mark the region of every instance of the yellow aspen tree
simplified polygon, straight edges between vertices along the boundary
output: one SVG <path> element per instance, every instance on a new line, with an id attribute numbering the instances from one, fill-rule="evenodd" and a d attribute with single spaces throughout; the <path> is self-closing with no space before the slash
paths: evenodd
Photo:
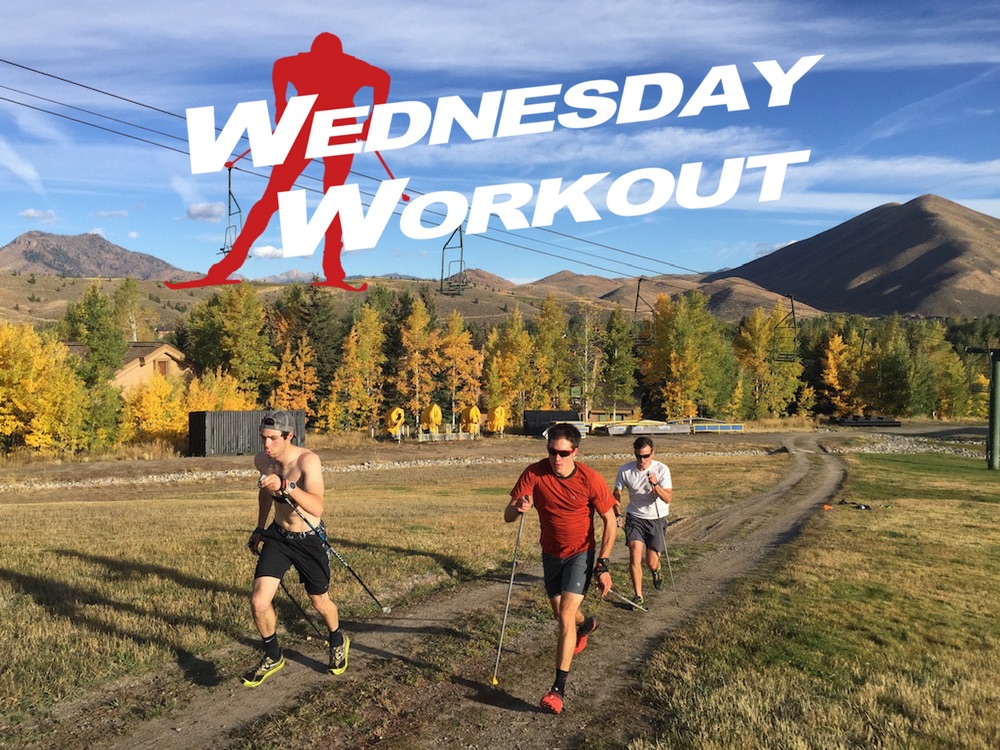
<path id="1" fill-rule="evenodd" d="M 119 442 L 128 443 L 162 440 L 177 442 L 188 433 L 188 413 L 185 397 L 185 385 L 179 378 L 169 378 L 156 374 L 149 381 L 132 387 L 124 394 L 119 436 Z"/>
<path id="2" fill-rule="evenodd" d="M 277 385 L 272 392 L 269 402 L 270 409 L 303 410 L 310 419 L 315 413 L 312 403 L 319 383 L 315 368 L 312 364 L 314 353 L 307 336 L 303 331 L 294 346 L 292 341 L 286 341 L 277 373 Z"/>
<path id="3" fill-rule="evenodd" d="M 379 422 L 383 399 L 385 356 L 384 350 L 385 336 L 384 324 L 377 309 L 365 303 L 359 311 L 357 319 L 344 341 L 340 364 L 334 374 L 328 396 L 320 405 L 321 417 L 325 430 L 339 429 L 344 423 L 350 429 L 373 429 Z"/>
<path id="4" fill-rule="evenodd" d="M 254 409 L 258 406 L 254 394 L 244 390 L 237 379 L 217 367 L 214 371 L 207 372 L 201 376 L 193 378 L 188 384 L 186 398 L 186 408 L 188 412 L 211 411 L 241 411 Z"/>
<path id="5" fill-rule="evenodd" d="M 401 330 L 402 355 L 396 366 L 395 386 L 404 400 L 404 409 L 419 423 L 419 415 L 424 408 L 430 405 L 431 396 L 441 369 L 440 334 L 432 325 L 431 318 L 422 299 L 418 297 L 413 300 L 412 309 Z"/>
<path id="6" fill-rule="evenodd" d="M 678 418 L 696 415 L 700 412 L 708 416 L 722 412 L 732 393 L 738 366 L 730 342 L 723 336 L 720 324 L 707 309 L 708 297 L 696 290 L 672 298 L 661 293 L 655 303 L 652 327 L 652 341 L 639 363 L 644 382 L 654 394 L 660 394 L 660 404 L 666 418 Z"/>
<path id="7" fill-rule="evenodd" d="M 86 398 L 85 386 L 65 346 L 61 343 L 43 338 L 29 325 L 0 324 L 0 448 L 7 450 L 22 446 L 47 454 L 63 451 L 74 451 L 83 447 L 85 441 L 84 426 Z"/>
<path id="8" fill-rule="evenodd" d="M 538 370 L 542 366 L 533 359 L 533 342 L 526 328 L 519 308 L 515 307 L 509 317 L 501 326 L 493 328 L 488 336 L 484 352 L 484 366 L 487 376 L 483 386 L 487 396 L 487 409 L 503 405 L 513 424 L 521 424 L 523 420 L 523 411 L 531 405 L 530 396 L 536 388 Z"/>
<path id="9" fill-rule="evenodd" d="M 483 369 L 483 354 L 472 346 L 472 333 L 465 328 L 463 317 L 454 309 L 447 320 L 440 337 L 441 367 L 445 383 L 451 395 L 451 413 L 453 426 L 458 413 L 463 407 L 477 405 L 480 392 L 480 381 Z"/>
<path id="10" fill-rule="evenodd" d="M 839 333 L 834 332 L 830 336 L 821 358 L 821 376 L 825 395 L 833 409 L 834 416 L 843 416 L 863 413 L 857 398 L 857 370 L 851 368 L 856 363 L 847 343 Z"/>

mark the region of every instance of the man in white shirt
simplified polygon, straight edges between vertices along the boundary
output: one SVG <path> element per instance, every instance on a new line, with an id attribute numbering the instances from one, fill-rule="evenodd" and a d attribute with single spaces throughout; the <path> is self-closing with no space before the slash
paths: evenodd
<path id="1" fill-rule="evenodd" d="M 633 443 L 635 460 L 620 467 L 614 484 L 613 495 L 617 503 L 615 510 L 621 527 L 621 497 L 623 488 L 628 489 L 628 505 L 624 525 L 630 560 L 630 574 L 635 594 L 633 601 L 637 606 L 644 606 L 642 591 L 642 560 L 645 555 L 646 565 L 651 570 L 654 588 L 660 590 L 662 583 L 660 555 L 664 552 L 664 537 L 672 494 L 671 474 L 668 467 L 653 458 L 654 451 L 652 438 L 641 436 Z"/>

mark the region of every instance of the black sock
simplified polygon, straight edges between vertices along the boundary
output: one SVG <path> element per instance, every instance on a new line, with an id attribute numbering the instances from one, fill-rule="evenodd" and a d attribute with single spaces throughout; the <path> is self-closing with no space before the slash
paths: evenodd
<path id="1" fill-rule="evenodd" d="M 268 637 L 263 637 L 263 646 L 266 656 L 276 661 L 281 658 L 281 650 L 276 633 Z"/>
<path id="2" fill-rule="evenodd" d="M 552 690 L 561 694 L 565 694 L 566 682 L 569 672 L 568 670 L 558 670 L 557 668 L 554 684 L 553 682 Z"/>
<path id="3" fill-rule="evenodd" d="M 331 647 L 338 647 L 343 645 L 344 641 L 344 635 L 339 628 L 335 631 L 329 631 L 329 643 Z"/>
<path id="4" fill-rule="evenodd" d="M 589 634 L 594 628 L 594 624 L 593 617 L 586 617 L 577 627 L 577 632 L 578 636 L 585 634 Z"/>

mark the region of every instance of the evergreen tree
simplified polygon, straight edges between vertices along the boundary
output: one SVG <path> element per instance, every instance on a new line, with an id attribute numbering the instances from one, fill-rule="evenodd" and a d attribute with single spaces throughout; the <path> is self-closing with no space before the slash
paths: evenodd
<path id="1" fill-rule="evenodd" d="M 603 363 L 601 374 L 605 404 L 611 406 L 612 419 L 616 418 L 618 405 L 633 403 L 636 380 L 637 359 L 634 353 L 633 330 L 632 324 L 627 318 L 621 306 L 615 306 L 608 319 L 602 347 L 603 353 Z"/>
<path id="2" fill-rule="evenodd" d="M 284 327 L 287 338 L 282 341 L 282 349 L 286 340 L 297 341 L 304 334 L 312 347 L 313 355 L 310 365 L 314 368 L 318 384 L 309 408 L 315 410 L 327 394 L 339 361 L 345 335 L 353 320 L 346 324 L 338 315 L 334 296 L 322 289 L 308 284 L 292 284 L 287 287 L 283 294 L 273 304 L 271 327 L 276 334 L 280 326 Z"/>
<path id="3" fill-rule="evenodd" d="M 69 302 L 62 324 L 64 340 L 86 344 L 87 352 L 81 361 L 79 372 L 88 386 L 93 387 L 102 382 L 110 381 L 116 371 L 122 366 L 129 347 L 121 329 L 116 325 L 112 301 L 101 293 L 99 283 L 89 285 L 79 302 Z"/>
<path id="4" fill-rule="evenodd" d="M 220 368 L 235 378 L 248 390 L 260 392 L 274 383 L 276 358 L 266 331 L 264 310 L 250 284 L 227 285 L 222 292 L 214 294 L 210 299 L 193 307 L 188 318 L 189 349 L 185 352 L 192 363 L 201 370 Z"/>
<path id="5" fill-rule="evenodd" d="M 533 340 L 533 357 L 536 374 L 536 390 L 539 408 L 563 410 L 569 407 L 569 385 L 572 369 L 569 365 L 569 341 L 567 337 L 567 321 L 565 312 L 555 296 L 550 294 L 543 301 L 538 315 L 535 321 L 535 334 Z"/>

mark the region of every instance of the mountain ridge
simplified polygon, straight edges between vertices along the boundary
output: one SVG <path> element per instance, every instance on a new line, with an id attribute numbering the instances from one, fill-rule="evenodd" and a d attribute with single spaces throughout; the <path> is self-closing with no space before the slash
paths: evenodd
<path id="1" fill-rule="evenodd" d="M 564 270 L 520 286 L 480 268 L 464 271 L 464 295 L 476 295 L 468 301 L 471 317 L 485 319 L 506 313 L 512 304 L 525 304 L 525 317 L 532 317 L 542 299 L 551 293 L 573 307 L 588 302 L 609 307 L 618 305 L 648 316 L 658 295 L 701 289 L 709 298 L 709 309 L 725 321 L 737 321 L 756 307 L 772 308 L 781 300 L 794 299 L 797 315 L 812 316 L 830 312 L 856 313 L 874 317 L 893 313 L 931 317 L 959 316 L 974 317 L 998 311 L 1000 301 L 1000 221 L 939 196 L 927 194 L 903 203 L 883 204 L 809 238 L 794 243 L 735 268 L 704 274 L 608 278 Z M 30 231 L 0 249 L 0 272 L 92 278 L 131 278 L 153 282 L 197 277 L 153 256 L 121 248 L 94 234 L 69 236 Z M 366 279 L 395 284 L 429 284 L 440 296 L 459 301 L 453 289 L 437 291 L 439 279 L 418 279 L 391 273 Z M 292 272 L 255 281 L 270 286 L 269 294 L 285 283 L 309 281 L 308 274 Z"/>

